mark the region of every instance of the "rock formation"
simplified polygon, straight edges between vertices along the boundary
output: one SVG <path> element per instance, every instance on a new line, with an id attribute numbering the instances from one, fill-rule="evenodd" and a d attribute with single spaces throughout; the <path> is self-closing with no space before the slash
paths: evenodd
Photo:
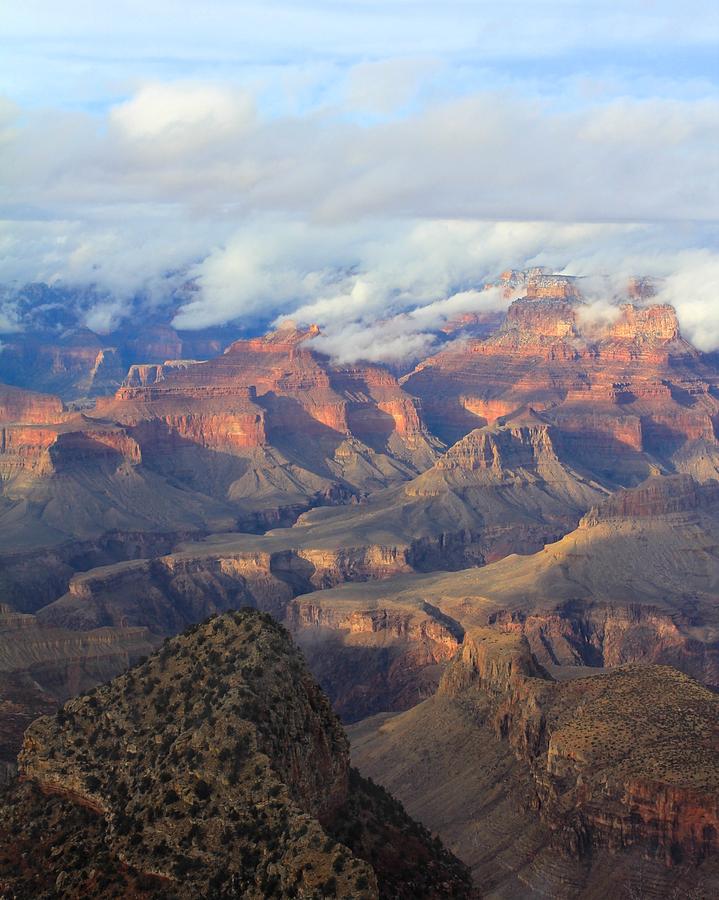
<path id="1" fill-rule="evenodd" d="M 47 424 L 56 422 L 61 418 L 64 410 L 63 405 L 59 398 L 49 395 L 40 394 L 2 384 L 0 388 L 0 422 L 18 422 L 26 424 Z"/>
<path id="2" fill-rule="evenodd" d="M 108 896 L 125 891 L 135 896 L 192 897 L 203 895 L 250 898 L 335 896 L 415 898 L 470 897 L 469 879 L 463 866 L 409 819 L 397 803 L 349 769 L 349 741 L 285 631 L 266 616 L 244 611 L 216 618 L 165 644 L 160 652 L 93 694 L 70 701 L 53 717 L 41 718 L 28 730 L 20 760 L 22 781 L 5 800 L 0 815 L 0 880 L 16 897 Z M 35 852 L 19 867 L 14 862 L 33 839 Z M 70 826 L 82 820 L 80 834 Z"/>
<path id="3" fill-rule="evenodd" d="M 52 338 L 37 356 L 37 388 L 57 388 L 63 398 L 0 387 L 0 781 L 13 778 L 14 754 L 31 719 L 122 671 L 168 638 L 165 651 L 136 673 L 31 729 L 24 758 L 29 781 L 11 789 L 0 843 L 0 895 L 184 896 L 209 865 L 218 892 L 350 891 L 350 895 L 447 896 L 436 886 L 437 869 L 424 833 L 413 828 L 391 802 L 347 770 L 344 738 L 316 690 L 290 691 L 287 672 L 298 673 L 283 632 L 268 623 L 267 613 L 290 629 L 311 669 L 342 719 L 351 722 L 361 765 L 399 795 L 470 863 L 486 889 L 498 895 L 589 899 L 621 891 L 669 897 L 684 877 L 688 891 L 714 885 L 716 875 L 716 770 L 709 758 L 717 702 L 701 685 L 719 687 L 719 368 L 681 337 L 674 310 L 656 303 L 650 279 L 634 279 L 616 305 L 594 304 L 583 298 L 583 280 L 540 270 L 505 272 L 492 287 L 497 309 L 447 323 L 444 348 L 399 381 L 385 367 L 335 364 L 315 348 L 316 329 L 282 328 L 263 337 L 221 340 L 222 331 L 187 338 L 153 320 L 143 334 L 117 332 L 102 340 L 38 301 Z M 263 744 L 262 724 L 241 704 L 275 701 L 274 676 L 290 699 L 287 727 L 303 722 L 308 732 L 293 731 L 299 757 L 288 764 L 287 746 Z M 235 713 L 218 693 L 219 685 L 243 707 L 236 733 L 247 734 L 261 769 L 250 781 L 214 757 L 226 747 L 223 726 Z M 236 799 L 275 789 L 252 840 L 236 831 Z M 4 343 L 0 371 L 28 383 L 32 334 Z M 55 856 L 34 867 L 27 850 L 45 830 L 73 863 L 61 871 Z M 199 778 L 218 809 L 208 816 L 198 797 L 185 803 Z M 426 866 L 429 882 L 412 873 L 413 894 L 393 874 Z M 224 626 L 205 625 L 176 640 L 173 635 L 215 613 Z M 305 769 L 325 775 L 330 791 L 302 778 Z M 223 840 L 240 851 L 241 872 L 232 869 Z M 133 813 L 142 794 L 153 803 L 151 817 Z M 86 834 L 94 867 L 82 860 L 78 835 Z M 383 809 L 397 827 L 390 835 L 377 824 Z M 100 750 L 109 752 L 110 782 L 100 770 Z M 319 828 L 320 847 L 299 840 Z M 353 895 L 343 878 L 363 876 Z M 190 766 L 185 745 L 205 759 Z M 346 848 L 342 869 L 332 839 Z M 250 605 L 264 614 L 226 613 Z"/>
<path id="4" fill-rule="evenodd" d="M 715 689 L 719 684 L 719 625 L 714 587 L 719 577 L 719 562 L 715 550 L 719 537 L 719 499 L 714 484 L 701 485 L 689 476 L 656 476 L 640 487 L 614 495 L 585 515 L 577 529 L 532 555 L 509 556 L 483 567 L 447 573 L 401 575 L 391 579 L 363 585 L 344 585 L 312 596 L 312 602 L 328 610 L 339 608 L 346 618 L 352 610 L 421 608 L 426 603 L 464 628 L 497 624 L 505 631 L 525 636 L 538 661 L 552 672 L 563 672 L 585 666 L 612 667 L 629 663 L 671 665 Z"/>
<path id="5" fill-rule="evenodd" d="M 153 649 L 158 642 L 143 628 L 99 628 L 80 632 L 44 626 L 32 615 L 18 613 L 0 603 L 0 775 L 13 772 L 25 728 L 38 716 L 55 710 L 62 702 L 122 672 Z"/>
<path id="6" fill-rule="evenodd" d="M 362 770 L 391 788 L 423 822 L 436 830 L 472 866 L 477 883 L 498 896 L 577 898 L 628 890 L 659 898 L 684 890 L 709 897 L 719 884 L 717 831 L 719 772 L 714 744 L 718 697 L 672 668 L 627 666 L 606 674 L 563 682 L 554 682 L 537 662 L 524 639 L 495 628 L 479 628 L 468 634 L 455 660 L 444 674 L 438 694 L 406 713 L 367 720 L 351 729 L 354 759 Z"/>
<path id="7" fill-rule="evenodd" d="M 310 339 L 318 332 L 285 328 L 264 337 L 233 343 L 222 356 L 189 366 L 164 364 L 160 375 L 135 367 L 114 399 L 97 403 L 97 414 L 120 421 L 133 430 L 146 456 L 169 468 L 177 458 L 190 458 L 192 451 L 223 455 L 230 470 L 235 457 L 234 480 L 214 487 L 232 497 L 268 494 L 274 480 L 276 491 L 294 500 L 341 483 L 355 490 L 372 488 L 405 478 L 432 463 L 440 446 L 425 430 L 415 401 L 401 389 L 392 375 L 379 367 L 339 368 L 311 349 Z M 243 478 L 247 465 L 249 459 L 254 473 Z"/>
<path id="8" fill-rule="evenodd" d="M 584 303 L 573 288 L 561 295 L 550 287 L 532 290 L 511 304 L 504 324 L 495 334 L 483 340 L 470 340 L 451 346 L 420 365 L 402 381 L 406 388 L 421 399 L 429 426 L 446 441 L 455 440 L 476 426 L 531 411 L 556 429 L 556 443 L 569 458 L 609 485 L 635 483 L 655 471 L 685 471 L 704 479 L 717 475 L 718 446 L 714 426 L 719 410 L 715 394 L 719 379 L 716 368 L 681 337 L 674 310 L 668 306 L 637 306 L 630 303 L 607 310 Z"/>

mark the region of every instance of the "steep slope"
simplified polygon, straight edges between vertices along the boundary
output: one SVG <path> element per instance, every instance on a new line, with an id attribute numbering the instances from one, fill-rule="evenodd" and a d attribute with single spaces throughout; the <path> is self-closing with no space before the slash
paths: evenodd
<path id="1" fill-rule="evenodd" d="M 321 572 L 321 551 L 354 554 L 358 561 L 356 578 L 393 574 L 389 563 L 393 559 L 395 572 L 413 569 L 456 568 L 483 563 L 511 552 L 531 552 L 574 527 L 584 511 L 607 495 L 604 489 L 561 461 L 557 455 L 550 430 L 543 424 L 530 423 L 511 427 L 487 427 L 476 430 L 448 450 L 431 468 L 403 485 L 374 493 L 359 505 L 319 508 L 302 515 L 291 529 L 271 531 L 258 545 L 271 552 L 291 549 L 317 565 L 312 581 L 319 588 L 347 579 L 348 572 Z M 386 559 L 386 571 L 382 573 L 379 559 Z M 364 573 L 360 562 L 363 554 L 366 558 Z M 378 561 L 373 572 L 371 555 Z"/>
<path id="2" fill-rule="evenodd" d="M 594 488 L 580 480 L 570 480 L 550 453 L 540 465 L 507 465 L 498 479 L 493 463 L 513 448 L 520 462 L 527 450 L 512 430 L 501 429 L 478 444 L 468 438 L 455 447 L 461 465 L 455 469 L 452 450 L 441 463 L 393 495 L 393 505 L 372 502 L 344 509 L 317 511 L 302 518 L 297 526 L 258 536 L 219 535 L 200 543 L 186 543 L 168 556 L 94 569 L 71 578 L 67 594 L 37 613 L 43 624 L 80 630 L 119 625 L 147 626 L 155 635 L 170 635 L 208 614 L 247 604 L 269 611 L 292 629 L 334 703 L 348 721 L 382 710 L 405 708 L 430 694 L 465 627 L 495 622 L 528 638 L 533 651 L 545 666 L 613 666 L 628 662 L 671 663 L 706 684 L 719 685 L 719 623 L 716 600 L 719 577 L 719 499 L 712 484 L 701 485 L 688 476 L 657 476 L 642 487 L 618 493 L 585 515 L 578 528 L 532 555 L 504 555 L 510 550 L 531 550 L 567 528 L 548 516 L 576 497 L 589 499 Z M 484 562 L 484 567 L 431 575 L 413 574 L 412 568 Z M 450 490 L 447 498 L 440 493 L 407 498 L 417 484 Z M 455 492 L 458 480 L 464 491 L 471 476 L 472 504 L 463 505 Z M 546 517 L 528 515 L 529 498 L 537 511 L 541 497 Z M 490 551 L 505 557 L 491 563 Z"/>
<path id="3" fill-rule="evenodd" d="M 401 487 L 382 492 L 362 504 L 316 510 L 301 517 L 296 526 L 259 536 L 226 534 L 179 546 L 171 555 L 98 567 L 70 577 L 62 597 L 37 612 L 44 625 L 79 630 L 125 626 L 145 627 L 158 636 L 172 635 L 209 614 L 248 604 L 270 612 L 295 632 L 342 716 L 350 720 L 387 708 L 406 708 L 434 691 L 442 665 L 453 655 L 460 631 L 426 610 L 402 609 L 380 618 L 358 609 L 331 608 L 313 594 L 293 604 L 293 597 L 347 582 L 387 578 L 405 572 L 481 564 L 511 552 L 532 552 L 575 526 L 584 509 L 604 495 L 601 489 L 559 462 L 547 426 L 529 426 L 479 429 L 457 444 L 431 469 Z"/>
<path id="4" fill-rule="evenodd" d="M 409 810 L 441 835 L 472 868 L 487 897 L 599 898 L 622 892 L 629 897 L 712 896 L 719 886 L 718 805 L 719 773 L 716 750 L 717 696 L 671 668 L 626 666 L 608 674 L 557 683 L 538 665 L 523 638 L 487 628 L 473 630 L 444 676 L 438 694 L 413 709 L 393 717 L 379 716 L 352 727 L 353 758 L 362 771 L 383 783 L 404 800 Z"/>
<path id="5" fill-rule="evenodd" d="M 67 594 L 38 613 L 43 622 L 80 629 L 127 623 L 149 627 L 156 634 L 172 634 L 209 613 L 246 604 L 259 606 L 303 632 L 305 622 L 314 623 L 313 600 L 288 608 L 292 597 L 345 582 L 386 578 L 403 572 L 480 564 L 513 551 L 531 552 L 575 526 L 582 512 L 605 493 L 559 462 L 546 426 L 525 426 L 517 428 L 486 428 L 473 433 L 450 450 L 434 467 L 403 486 L 380 493 L 363 504 L 316 510 L 301 517 L 293 528 L 275 530 L 261 536 L 217 535 L 200 543 L 184 544 L 168 556 L 95 569 L 71 578 Z M 448 658 L 441 638 L 439 646 L 424 646 L 429 666 Z M 328 646 L 316 656 L 331 668 Z M 316 640 L 306 646 L 314 665 Z M 374 703 L 382 703 L 386 692 L 377 689 Z M 340 704 L 343 714 L 350 714 L 347 705 Z M 415 690 L 410 676 L 407 690 Z M 370 703 L 372 692 L 363 692 Z"/>
<path id="6" fill-rule="evenodd" d="M 402 381 L 407 389 L 421 399 L 429 426 L 447 442 L 484 423 L 513 417 L 531 408 L 557 429 L 557 443 L 576 463 L 590 470 L 598 478 L 632 485 L 655 471 L 687 471 L 703 479 L 716 476 L 719 453 L 714 424 L 719 412 L 717 397 L 719 370 L 681 337 L 675 312 L 671 306 L 626 304 L 604 310 L 581 301 L 578 286 L 567 294 L 550 285 L 544 290 L 527 288 L 527 295 L 513 302 L 502 327 L 488 339 L 457 342 L 422 364 Z"/>
<path id="7" fill-rule="evenodd" d="M 12 552 L 26 548 L 51 546 L 72 539 L 86 540 L 99 537 L 107 532 L 171 531 L 184 533 L 232 528 L 236 520 L 236 510 L 209 497 L 174 485 L 144 465 L 139 445 L 124 427 L 90 418 L 82 414 L 67 414 L 54 408 L 47 418 L 58 420 L 40 424 L 34 423 L 32 410 L 25 415 L 31 422 L 16 421 L 0 424 L 0 532 L 3 536 L 3 550 Z"/>
<path id="8" fill-rule="evenodd" d="M 183 534 L 235 528 L 238 510 L 234 504 L 225 503 L 171 482 L 144 464 L 140 445 L 123 425 L 66 410 L 58 398 L 0 385 L 0 533 L 3 557 L 32 549 L 56 547 L 70 541 L 98 541 L 108 534 L 157 533 Z"/>
<path id="9" fill-rule="evenodd" d="M 55 717 L 38 719 L 28 731 L 20 761 L 24 781 L 6 798 L 0 819 L 3 849 L 0 872 L 16 896 L 112 896 L 129 888 L 135 896 L 194 897 L 208 894 L 220 897 L 468 897 L 470 892 L 466 871 L 386 795 L 350 771 L 347 737 L 284 630 L 267 616 L 247 611 L 214 619 L 169 642 L 151 659 L 92 694 L 69 702 Z M 45 829 L 36 852 L 19 867 L 15 861 L 42 823 Z M 81 859 L 73 823 L 83 816 L 91 827 L 81 826 L 85 840 Z M 62 797 L 63 819 L 58 822 L 57 801 L 47 797 Z"/>

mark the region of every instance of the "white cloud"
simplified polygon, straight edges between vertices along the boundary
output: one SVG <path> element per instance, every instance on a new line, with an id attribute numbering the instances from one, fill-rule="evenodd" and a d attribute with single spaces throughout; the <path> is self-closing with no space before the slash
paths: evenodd
<path id="1" fill-rule="evenodd" d="M 676 309 L 684 335 L 698 348 L 707 351 L 719 348 L 719 253 L 706 250 L 692 250 L 679 254 L 671 270 L 663 280 L 655 302 L 671 303 Z"/>
<path id="2" fill-rule="evenodd" d="M 345 363 L 362 358 L 395 362 L 427 353 L 435 342 L 434 332 L 464 313 L 487 311 L 507 304 L 498 292 L 479 289 L 504 268 L 543 265 L 586 277 L 583 287 L 591 304 L 584 314 L 587 327 L 599 329 L 613 319 L 616 300 L 624 298 L 628 279 L 635 274 L 664 274 L 689 270 L 697 262 L 696 251 L 678 250 L 675 229 L 633 225 L 473 222 L 451 220 L 377 221 L 360 225 L 333 227 L 273 221 L 253 222 L 192 270 L 201 289 L 175 319 L 175 325 L 196 328 L 238 318 L 276 317 L 278 322 L 318 323 L 324 332 L 314 345 Z M 690 310 L 675 296 L 682 324 L 691 331 Z M 717 258 L 707 251 L 706 277 L 712 278 L 709 261 Z"/>
<path id="3" fill-rule="evenodd" d="M 252 125 L 255 113 L 252 98 L 244 92 L 224 87 L 180 82 L 170 84 L 154 83 L 143 86 L 131 99 L 112 108 L 109 114 L 109 124 L 115 135 L 129 142 L 151 143 L 155 146 L 179 145 L 178 149 L 184 153 L 200 145 L 224 139 L 231 135 L 243 132 Z"/>
<path id="4" fill-rule="evenodd" d="M 719 331 L 701 324 L 711 319 L 719 185 L 719 106 L 715 76 L 704 61 L 718 27 L 710 4 L 688 0 L 680 12 L 667 1 L 597 2 L 428 3 L 422 0 L 328 4 L 317 0 L 195 4 L 126 0 L 96 8 L 79 0 L 62 5 L 29 0 L 7 17 L 8 42 L 0 73 L 14 102 L 0 101 L 0 162 L 5 222 L 0 224 L 0 282 L 43 279 L 94 285 L 111 298 L 86 313 L 94 327 L 108 328 L 130 308 L 124 301 L 139 292 L 159 304 L 182 278 L 193 277 L 198 289 L 177 314 L 176 325 L 193 329 L 238 318 L 319 320 L 332 353 L 398 356 L 426 350 L 444 317 L 487 300 L 478 286 L 505 267 L 541 263 L 579 274 L 623 277 L 636 272 L 666 276 L 664 291 L 677 302 L 684 327 L 704 346 L 719 345 Z M 597 290 L 597 315 L 605 302 L 606 279 Z"/>

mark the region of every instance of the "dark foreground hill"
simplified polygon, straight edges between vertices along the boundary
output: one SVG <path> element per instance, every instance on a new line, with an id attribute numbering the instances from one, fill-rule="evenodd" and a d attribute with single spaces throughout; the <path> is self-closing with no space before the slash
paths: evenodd
<path id="1" fill-rule="evenodd" d="M 216 617 L 169 641 L 148 660 L 92 693 L 70 701 L 54 716 L 41 718 L 28 729 L 20 761 L 21 780 L 9 788 L 0 804 L 0 896 L 18 898 L 64 897 L 423 898 L 472 896 L 466 869 L 384 792 L 349 767 L 349 740 L 285 630 L 265 614 L 244 610 Z"/>

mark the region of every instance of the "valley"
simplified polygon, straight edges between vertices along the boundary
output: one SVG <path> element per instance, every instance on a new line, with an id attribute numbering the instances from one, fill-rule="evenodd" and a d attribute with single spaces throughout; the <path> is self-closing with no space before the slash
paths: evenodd
<path id="1" fill-rule="evenodd" d="M 94 853 L 108 852 L 113 891 L 127 877 L 136 896 L 191 896 L 195 867 L 260 897 L 268 879 L 316 888 L 330 880 L 362 879 L 337 896 L 451 896 L 600 898 L 627 887 L 659 899 L 681 889 L 708 897 L 719 884 L 719 706 L 719 366 L 682 337 L 673 308 L 655 304 L 647 283 L 628 284 L 609 321 L 595 321 L 580 280 L 533 270 L 502 275 L 507 305 L 501 316 L 466 321 L 444 333 L 442 349 L 402 374 L 377 364 L 341 364 L 314 348 L 319 329 L 285 325 L 268 334 L 205 347 L 208 359 L 181 358 L 187 347 L 163 345 L 90 391 L 66 380 L 57 394 L 36 393 L 18 362 L 13 386 L 0 387 L 0 777 L 8 792 L 0 822 L 83 820 Z M 126 710 L 127 685 L 144 678 L 159 707 L 184 708 L 188 729 L 156 731 L 164 753 L 206 752 L 228 709 L 219 693 L 191 695 L 189 659 L 206 655 L 205 642 L 224 646 L 223 668 L 208 679 L 230 678 L 229 694 L 289 704 L 296 732 L 288 744 L 273 744 L 246 708 L 237 724 L 258 765 L 279 802 L 265 837 L 285 855 L 264 870 L 249 850 L 242 872 L 230 872 L 222 829 L 233 828 L 251 781 L 232 782 L 214 758 L 201 768 L 178 769 L 171 788 L 190 809 L 192 783 L 223 783 L 220 825 L 191 810 L 187 836 L 165 813 L 117 828 L 124 800 L 163 790 L 150 700 Z M 399 824 L 388 838 L 364 776 L 390 791 L 420 825 Z M 320 724 L 299 712 L 289 685 L 303 658 L 319 684 L 296 703 L 322 709 Z M 62 873 L 28 867 L 13 891 L 49 890 Z M 145 736 L 150 786 L 141 788 L 132 766 L 132 729 Z M 329 798 L 295 779 L 318 764 L 339 779 Z M 118 795 L 102 765 L 103 747 L 115 732 L 123 749 L 113 765 L 127 793 Z M 276 666 L 279 688 L 241 668 L 246 689 L 236 683 L 230 651 L 261 669 Z M 391 855 L 415 859 L 417 872 L 402 887 L 391 881 Z M 0 866 L 0 886 L 31 834 L 18 829 Z M 363 809 L 361 834 L 341 834 L 337 809 Z M 59 879 L 67 891 L 98 891 L 86 871 Z M 148 862 L 144 850 L 159 843 L 175 861 Z M 291 758 L 311 732 L 318 757 Z M 104 709 L 101 732 L 90 739 L 89 710 Z M 105 354 L 97 370 L 116 372 L 122 357 Z M 349 747 L 334 712 L 348 727 L 357 774 L 349 770 Z M 330 838 L 348 848 L 338 871 Z M 69 854 L 78 852 L 69 832 L 57 835 Z M 189 684 L 182 701 L 168 674 Z M 325 850 L 307 842 L 314 828 Z M 434 851 L 430 831 L 449 849 Z"/>

